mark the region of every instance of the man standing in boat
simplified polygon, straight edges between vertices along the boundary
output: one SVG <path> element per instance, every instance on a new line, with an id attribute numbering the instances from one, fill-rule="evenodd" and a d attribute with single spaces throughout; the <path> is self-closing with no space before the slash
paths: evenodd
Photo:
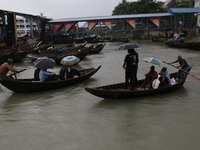
<path id="1" fill-rule="evenodd" d="M 19 73 L 25 70 L 27 69 L 24 69 L 19 71 L 15 69 L 12 68 L 11 65 L 13 61 L 12 59 L 8 59 L 7 62 L 3 63 L 0 67 L 0 74 L 7 75 L 7 74 L 9 70 L 15 73 Z"/>
<path id="2" fill-rule="evenodd" d="M 138 67 L 139 57 L 138 53 L 133 49 L 128 49 L 128 53 L 125 58 L 124 60 L 123 67 L 125 70 L 125 86 L 126 90 L 127 88 L 129 89 L 136 90 L 137 84 L 137 71 Z M 129 79 L 130 81 L 130 87 L 129 84 Z"/>

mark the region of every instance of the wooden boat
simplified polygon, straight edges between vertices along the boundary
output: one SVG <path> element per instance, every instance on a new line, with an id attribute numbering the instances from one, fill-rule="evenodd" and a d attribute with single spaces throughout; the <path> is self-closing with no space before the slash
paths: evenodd
<path id="1" fill-rule="evenodd" d="M 13 59 L 13 62 L 20 62 L 21 61 L 27 56 L 28 52 L 27 51 L 23 51 L 17 52 L 17 49 L 15 48 L 13 49 L 12 49 L 1 54 L 0 57 L 0 65 L 7 61 L 9 57 L 10 58 Z"/>
<path id="2" fill-rule="evenodd" d="M 53 58 L 58 65 L 60 65 L 60 61 L 65 57 L 68 56 L 73 55 L 81 59 L 79 60 L 81 61 L 86 57 L 84 56 L 88 55 L 91 49 L 90 47 L 88 47 L 84 48 L 75 50 L 62 50 L 62 54 L 63 52 L 62 56 L 56 56 L 56 52 L 52 51 L 48 51 L 37 54 L 29 54 L 26 56 L 27 58 L 28 59 L 32 61 L 33 61 L 40 57 L 46 57 Z"/>
<path id="3" fill-rule="evenodd" d="M 185 72 L 184 78 L 179 82 L 178 82 L 173 85 L 168 86 L 160 88 L 155 89 L 151 88 L 147 89 L 145 88 L 141 88 L 141 87 L 134 91 L 132 90 L 128 90 L 130 91 L 125 90 L 125 83 L 120 83 L 109 85 L 102 86 L 90 88 L 88 87 L 85 88 L 86 91 L 96 96 L 104 98 L 133 98 L 137 96 L 155 95 L 156 94 L 163 93 L 171 91 L 178 89 L 184 84 L 188 74 L 186 73 Z M 138 83 L 139 87 L 140 86 L 144 83 L 144 80 L 139 80 Z M 170 74 L 171 78 L 173 77 L 175 78 L 177 73 L 178 72 Z M 191 66 L 190 70 L 192 68 Z"/>
<path id="4" fill-rule="evenodd" d="M 189 41 L 188 46 L 189 49 L 200 50 L 200 42 L 190 42 Z"/>
<path id="5" fill-rule="evenodd" d="M 62 80 L 50 81 L 42 82 L 34 81 L 34 79 L 13 79 L 1 74 L 0 75 L 0 80 L 1 84 L 12 91 L 17 92 L 37 92 L 44 91 L 61 88 L 71 86 L 78 83 L 82 82 L 88 79 L 98 71 L 101 67 L 101 65 L 99 66 L 90 68 L 82 70 L 80 70 L 80 71 L 82 75 L 79 77 L 75 77 L 71 79 L 66 80 Z"/>
<path id="6" fill-rule="evenodd" d="M 73 47 L 68 47 L 64 46 L 63 45 L 62 50 L 75 50 L 80 49 L 85 47 L 87 43 L 87 41 L 86 41 L 83 43 Z"/>
<path id="7" fill-rule="evenodd" d="M 169 40 L 164 42 L 167 46 L 171 47 L 184 48 L 188 48 L 188 43 L 184 42 L 181 43 L 181 42 Z"/>
<path id="8" fill-rule="evenodd" d="M 103 43 L 95 45 L 97 46 L 92 45 L 91 48 L 91 52 L 90 50 L 89 54 L 96 54 L 101 52 L 106 44 L 106 42 Z"/>

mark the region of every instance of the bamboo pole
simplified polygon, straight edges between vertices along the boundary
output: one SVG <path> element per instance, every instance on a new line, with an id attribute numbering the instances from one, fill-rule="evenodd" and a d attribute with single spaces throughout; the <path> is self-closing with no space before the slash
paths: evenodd
<path id="1" fill-rule="evenodd" d="M 199 80 L 200 80 L 200 78 L 197 77 L 183 69 L 180 68 L 167 62 L 163 61 L 163 63 L 165 63 L 178 69 L 186 73 Z"/>

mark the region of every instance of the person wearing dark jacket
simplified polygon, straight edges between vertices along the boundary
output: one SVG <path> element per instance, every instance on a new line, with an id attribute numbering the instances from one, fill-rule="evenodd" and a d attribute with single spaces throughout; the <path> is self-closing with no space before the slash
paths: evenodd
<path id="1" fill-rule="evenodd" d="M 136 90 L 137 86 L 137 72 L 138 68 L 139 56 L 137 52 L 133 49 L 128 49 L 128 54 L 126 55 L 124 60 L 123 67 L 125 70 L 125 89 L 134 90 Z M 130 80 L 130 84 L 129 86 L 129 82 Z"/>

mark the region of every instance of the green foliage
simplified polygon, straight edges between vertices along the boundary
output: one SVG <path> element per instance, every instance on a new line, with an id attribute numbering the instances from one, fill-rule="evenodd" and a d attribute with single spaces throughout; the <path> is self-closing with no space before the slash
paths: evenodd
<path id="1" fill-rule="evenodd" d="M 132 14 L 136 14 L 153 13 L 162 13 L 167 11 L 166 9 L 161 6 L 163 6 L 163 2 L 155 2 L 151 0 L 141 0 L 137 2 L 127 2 L 126 0 L 122 0 L 122 2 L 117 5 L 113 11 L 113 14 L 111 15 L 119 15 Z"/>
<path id="2" fill-rule="evenodd" d="M 179 1 L 173 0 L 170 2 L 169 3 L 167 6 L 168 10 L 170 8 L 187 8 L 194 7 L 191 5 L 193 5 L 190 0 L 183 0 Z"/>

